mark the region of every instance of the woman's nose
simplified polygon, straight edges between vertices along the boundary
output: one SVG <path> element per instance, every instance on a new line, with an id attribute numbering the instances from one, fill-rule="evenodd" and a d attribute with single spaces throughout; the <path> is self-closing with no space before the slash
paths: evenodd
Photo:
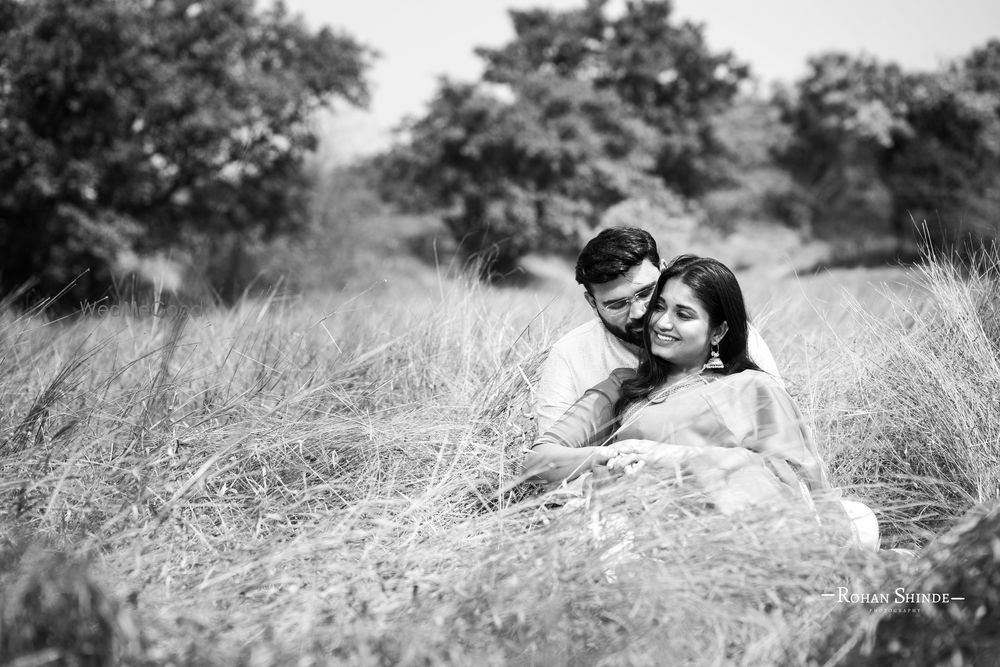
<path id="1" fill-rule="evenodd" d="M 664 330 L 668 330 L 673 328 L 673 323 L 668 313 L 665 313 L 659 317 L 655 324 L 655 327 Z"/>

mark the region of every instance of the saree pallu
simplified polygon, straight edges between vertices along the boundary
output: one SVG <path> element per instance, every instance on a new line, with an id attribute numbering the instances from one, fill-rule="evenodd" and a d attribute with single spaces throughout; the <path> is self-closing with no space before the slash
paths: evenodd
<path id="1" fill-rule="evenodd" d="M 666 449 L 657 453 L 664 474 L 672 474 L 682 481 L 689 479 L 698 484 L 721 511 L 734 511 L 749 505 L 785 500 L 827 504 L 839 496 L 829 483 L 809 428 L 794 402 L 777 380 L 763 372 L 749 370 L 727 376 L 695 375 L 628 406 L 618 419 L 613 410 L 621 394 L 621 382 L 630 375 L 621 368 L 606 380 L 587 391 L 554 426 L 537 440 L 572 447 L 607 444 L 630 439 L 654 441 Z"/>

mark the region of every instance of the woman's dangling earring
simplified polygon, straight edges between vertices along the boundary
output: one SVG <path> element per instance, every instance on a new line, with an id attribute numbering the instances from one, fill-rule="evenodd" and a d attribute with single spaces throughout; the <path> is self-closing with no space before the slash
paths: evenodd
<path id="1" fill-rule="evenodd" d="M 703 365 L 703 370 L 724 370 L 725 367 L 723 362 L 720 357 L 718 342 L 713 342 L 711 348 L 710 359 Z"/>

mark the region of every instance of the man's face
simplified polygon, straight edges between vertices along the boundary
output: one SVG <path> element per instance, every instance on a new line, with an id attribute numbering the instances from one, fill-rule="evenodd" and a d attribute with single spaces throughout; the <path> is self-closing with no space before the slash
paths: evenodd
<path id="1" fill-rule="evenodd" d="M 638 346 L 642 346 L 642 319 L 647 307 L 659 275 L 659 269 L 647 259 L 640 264 L 634 267 L 617 279 L 604 283 L 592 285 L 590 293 L 585 294 L 586 299 L 605 326 L 607 330 L 624 342 Z"/>

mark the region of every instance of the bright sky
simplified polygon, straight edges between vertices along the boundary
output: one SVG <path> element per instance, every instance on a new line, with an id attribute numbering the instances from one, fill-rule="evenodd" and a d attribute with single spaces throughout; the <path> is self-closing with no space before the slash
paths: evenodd
<path id="1" fill-rule="evenodd" d="M 1000 38 L 1000 0 L 674 0 L 675 16 L 704 24 L 706 38 L 712 49 L 727 49 L 751 65 L 753 71 L 764 83 L 779 80 L 791 82 L 805 73 L 807 56 L 828 50 L 866 53 L 881 59 L 894 61 L 909 69 L 933 69 L 948 60 L 961 57 L 991 38 Z M 342 29 L 381 53 L 369 75 L 375 89 L 369 111 L 341 111 L 329 124 L 330 134 L 342 137 L 333 151 L 338 158 L 376 151 L 387 146 L 391 130 L 405 115 L 418 115 L 434 93 L 439 75 L 461 80 L 475 80 L 482 68 L 472 49 L 476 46 L 499 46 L 513 36 L 506 8 L 545 7 L 564 10 L 583 6 L 585 0 L 286 0 L 286 5 L 314 25 L 324 24 Z"/>

